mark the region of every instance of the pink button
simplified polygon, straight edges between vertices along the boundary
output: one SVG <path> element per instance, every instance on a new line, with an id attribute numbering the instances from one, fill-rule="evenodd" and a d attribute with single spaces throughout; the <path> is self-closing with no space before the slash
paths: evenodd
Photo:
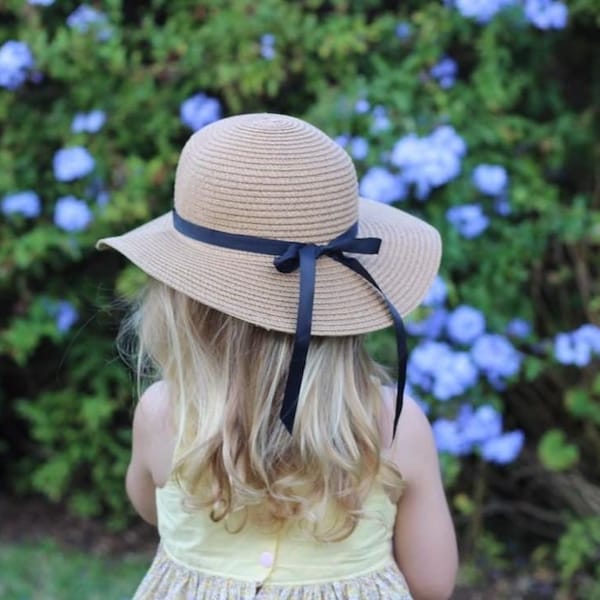
<path id="1" fill-rule="evenodd" d="M 272 567 L 274 560 L 274 558 L 273 553 L 269 552 L 262 552 L 259 561 L 262 567 L 268 568 Z"/>

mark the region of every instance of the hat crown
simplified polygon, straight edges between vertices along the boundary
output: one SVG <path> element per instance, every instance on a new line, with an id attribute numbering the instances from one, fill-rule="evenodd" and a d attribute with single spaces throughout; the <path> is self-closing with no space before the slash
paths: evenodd
<path id="1" fill-rule="evenodd" d="M 205 127 L 191 136 L 182 151 L 176 172 L 174 201 L 177 212 L 184 218 L 198 225 L 227 232 L 277 239 L 321 243 L 329 241 L 358 220 L 358 187 L 355 169 L 347 153 L 325 134 L 310 124 L 288 116 L 272 114 L 252 114 L 226 118 Z"/>

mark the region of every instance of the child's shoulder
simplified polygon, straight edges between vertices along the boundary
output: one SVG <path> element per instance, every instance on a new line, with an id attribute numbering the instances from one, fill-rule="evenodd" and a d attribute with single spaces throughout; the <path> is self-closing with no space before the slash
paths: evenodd
<path id="1" fill-rule="evenodd" d="M 147 464 L 156 485 L 161 486 L 166 482 L 170 474 L 175 438 L 167 383 L 159 380 L 147 388 L 141 396 L 136 406 L 133 423 L 134 451 L 137 450 L 142 460 Z"/>
<path id="2" fill-rule="evenodd" d="M 162 426 L 169 420 L 170 414 L 170 410 L 167 383 L 163 380 L 159 380 L 148 387 L 140 397 L 136 407 L 135 418 L 141 419 L 149 425 Z"/>
<path id="3" fill-rule="evenodd" d="M 430 458 L 437 455 L 432 429 L 428 419 L 418 402 L 406 394 L 403 399 L 402 411 L 398 422 L 396 434 L 391 447 L 386 452 L 387 458 L 391 459 L 398 467 L 404 478 L 408 481 L 416 474 L 422 470 L 424 457 Z M 393 421 L 395 406 L 395 390 L 386 387 L 383 395 L 384 399 L 383 424 L 382 436 L 384 441 L 388 440 L 387 447 L 392 434 L 391 430 Z"/>

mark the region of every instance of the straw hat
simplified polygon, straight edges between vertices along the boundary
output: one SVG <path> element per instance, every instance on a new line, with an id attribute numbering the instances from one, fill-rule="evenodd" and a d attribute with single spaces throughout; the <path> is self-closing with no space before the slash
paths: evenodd
<path id="1" fill-rule="evenodd" d="M 376 237 L 382 240 L 378 255 L 354 254 L 402 316 L 421 303 L 438 269 L 441 253 L 440 237 L 434 228 L 401 210 L 359 197 L 355 169 L 347 153 L 321 131 L 300 119 L 274 114 L 249 114 L 222 119 L 192 134 L 181 154 L 175 178 L 174 209 L 187 222 L 221 232 L 303 243 L 327 244 L 358 221 L 358 237 Z M 172 211 L 123 235 L 100 240 L 97 248 L 113 247 L 152 277 L 203 303 L 242 320 L 267 328 L 292 333 L 296 332 L 299 282 L 298 271 L 283 273 L 274 268 L 273 256 L 223 247 L 192 239 L 174 228 Z M 316 278 L 312 316 L 312 335 L 347 335 L 369 332 L 389 326 L 393 321 L 381 295 L 367 280 L 326 254 L 316 260 Z"/>

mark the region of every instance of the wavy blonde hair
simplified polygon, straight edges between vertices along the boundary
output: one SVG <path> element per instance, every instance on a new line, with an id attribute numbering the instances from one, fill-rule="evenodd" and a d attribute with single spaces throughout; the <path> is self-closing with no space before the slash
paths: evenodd
<path id="1" fill-rule="evenodd" d="M 249 515 L 265 524 L 280 526 L 291 519 L 312 523 L 317 538 L 331 541 L 349 536 L 362 516 L 362 506 L 376 480 L 382 484 L 394 502 L 400 498 L 403 480 L 394 466 L 383 458 L 378 422 L 382 405 L 382 383 L 388 381 L 384 371 L 366 354 L 361 336 L 313 337 L 310 344 L 292 437 L 279 420 L 282 397 L 288 371 L 294 336 L 264 329 L 214 310 L 159 282 L 151 281 L 141 296 L 136 309 L 121 331 L 121 340 L 131 331 L 137 336 L 137 364 L 138 384 L 147 376 L 166 380 L 176 434 L 173 474 L 186 492 L 186 504 L 191 510 L 210 507 L 212 520 L 228 522 L 239 510 L 244 517 L 241 527 Z M 337 505 L 339 518 L 324 534 L 315 531 L 330 503 Z"/>

